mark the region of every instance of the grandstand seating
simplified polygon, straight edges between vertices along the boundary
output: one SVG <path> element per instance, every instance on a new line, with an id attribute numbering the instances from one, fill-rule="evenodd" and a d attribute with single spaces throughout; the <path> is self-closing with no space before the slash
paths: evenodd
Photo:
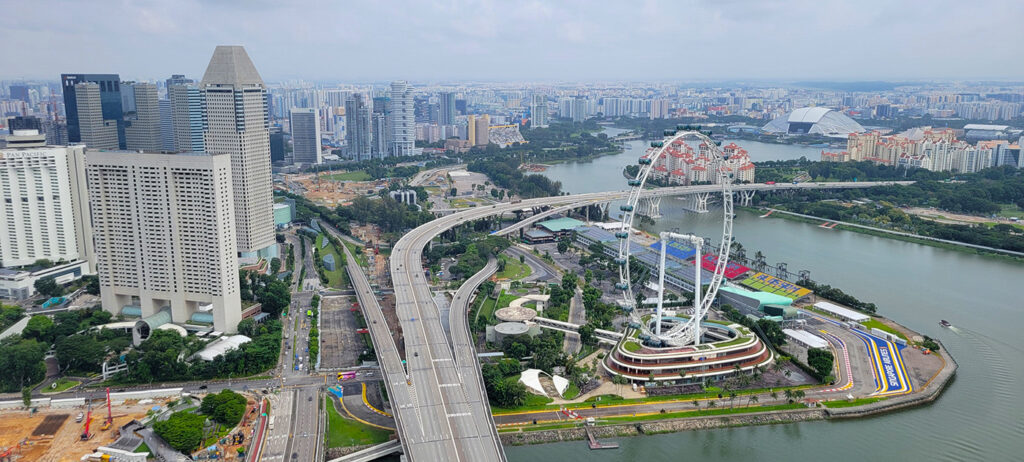
<path id="1" fill-rule="evenodd" d="M 752 276 L 742 281 L 742 285 L 753 289 L 780 295 L 784 296 L 793 300 L 797 300 L 811 294 L 811 290 L 791 283 L 782 279 L 777 278 L 761 272 L 757 272 Z"/>

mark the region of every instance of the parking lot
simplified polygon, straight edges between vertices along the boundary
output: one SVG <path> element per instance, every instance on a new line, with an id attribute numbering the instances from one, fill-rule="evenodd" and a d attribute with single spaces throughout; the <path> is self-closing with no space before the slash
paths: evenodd
<path id="1" fill-rule="evenodd" d="M 348 296 L 331 296 L 322 298 L 320 317 L 321 355 L 321 368 L 328 370 L 357 366 L 359 362 L 359 356 L 364 347 L 361 336 L 356 332 L 358 328 L 355 318 L 350 310 L 354 307 Z"/>

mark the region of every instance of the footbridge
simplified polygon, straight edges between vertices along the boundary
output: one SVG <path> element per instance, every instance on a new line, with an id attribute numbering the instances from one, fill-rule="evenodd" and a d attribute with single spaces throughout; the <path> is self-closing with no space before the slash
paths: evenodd
<path id="1" fill-rule="evenodd" d="M 570 333 L 578 333 L 580 325 L 548 318 L 536 317 L 532 320 L 537 323 L 540 327 Z M 595 328 L 594 335 L 599 342 L 608 343 L 613 345 L 623 338 L 624 334 Z"/>

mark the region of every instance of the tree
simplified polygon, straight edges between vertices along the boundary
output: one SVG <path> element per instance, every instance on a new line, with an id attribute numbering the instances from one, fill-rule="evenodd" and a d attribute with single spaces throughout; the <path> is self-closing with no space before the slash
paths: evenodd
<path id="1" fill-rule="evenodd" d="M 96 372 L 101 370 L 102 362 L 106 355 L 105 346 L 94 337 L 80 334 L 57 339 L 55 347 L 56 355 L 63 371 L 71 370 L 81 372 Z"/>
<path id="2" fill-rule="evenodd" d="M 753 404 L 757 404 L 759 401 L 759 397 L 755 394 L 751 394 L 748 398 L 748 405 Z"/>
<path id="3" fill-rule="evenodd" d="M 53 322 L 47 315 L 34 315 L 29 320 L 25 328 L 22 332 L 22 336 L 25 338 L 34 339 L 42 341 L 48 341 L 50 333 L 54 326 Z"/>
<path id="4" fill-rule="evenodd" d="M 187 454 L 193 451 L 200 445 L 203 434 L 203 426 L 205 419 L 204 415 L 197 414 L 187 411 L 180 411 L 172 414 L 167 420 L 156 422 L 153 427 L 155 432 L 174 449 Z"/>
<path id="5" fill-rule="evenodd" d="M 791 403 L 793 402 L 795 396 L 793 390 L 789 389 L 784 390 L 784 394 L 787 400 Z"/>
<path id="6" fill-rule="evenodd" d="M 694 399 L 692 402 L 692 403 L 695 408 L 699 407 L 699 403 L 700 404 L 698 400 Z"/>
<path id="7" fill-rule="evenodd" d="M 37 383 L 43 379 L 45 375 L 44 355 L 46 350 L 46 345 L 31 339 L 19 339 L 15 337 L 11 337 L 0 342 L 0 368 L 3 372 L 0 376 L 0 391 L 7 392 L 15 392 L 26 386 Z"/>
<path id="8" fill-rule="evenodd" d="M 203 398 L 200 408 L 201 412 L 209 416 L 215 421 L 229 427 L 235 426 L 241 419 L 244 414 L 248 400 L 244 396 L 227 389 L 226 389 L 217 394 L 209 394 Z"/>
<path id="9" fill-rule="evenodd" d="M 278 316 L 284 309 L 288 307 L 291 301 L 291 294 L 290 289 L 287 284 L 279 280 L 274 280 L 269 283 L 258 299 L 262 306 L 262 311 L 268 313 L 273 317 Z"/>
<path id="10" fill-rule="evenodd" d="M 270 274 L 275 275 L 280 271 L 281 265 L 281 261 L 280 259 L 275 257 L 271 259 L 270 266 Z"/>
<path id="11" fill-rule="evenodd" d="M 580 327 L 578 331 L 581 343 L 587 345 L 591 345 L 596 344 L 597 340 L 594 335 L 595 327 L 588 322 Z"/>
<path id="12" fill-rule="evenodd" d="M 32 396 L 32 391 L 30 387 L 24 387 L 22 390 L 22 397 L 23 403 L 26 408 L 31 406 Z"/>
<path id="13" fill-rule="evenodd" d="M 81 277 L 85 284 L 85 289 L 86 293 L 93 295 L 100 295 L 100 289 L 98 277 L 97 275 L 85 275 Z"/>
<path id="14" fill-rule="evenodd" d="M 58 297 L 64 294 L 63 287 L 56 283 L 55 278 L 51 277 L 46 278 L 42 278 L 35 281 L 34 287 L 37 292 L 48 297 Z"/>
<path id="15" fill-rule="evenodd" d="M 519 255 L 519 259 L 520 263 L 525 263 L 525 255 Z"/>
<path id="16" fill-rule="evenodd" d="M 239 322 L 237 326 L 237 329 L 240 334 L 250 337 L 254 337 L 256 333 L 256 325 L 255 321 L 251 318 L 246 318 Z"/>
<path id="17" fill-rule="evenodd" d="M 831 351 L 824 349 L 812 348 L 807 351 L 807 363 L 815 372 L 815 377 L 822 381 L 826 381 L 832 375 L 834 358 Z"/>

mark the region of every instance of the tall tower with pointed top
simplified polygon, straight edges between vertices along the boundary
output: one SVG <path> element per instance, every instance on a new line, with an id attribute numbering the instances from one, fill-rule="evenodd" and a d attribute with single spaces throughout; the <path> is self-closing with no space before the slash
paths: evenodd
<path id="1" fill-rule="evenodd" d="M 241 263 L 250 263 L 261 257 L 273 257 L 276 253 L 274 229 L 270 149 L 266 99 L 267 89 L 243 46 L 217 46 L 200 84 L 203 101 L 204 144 L 207 154 L 231 154 L 231 163 L 237 246 Z"/>

